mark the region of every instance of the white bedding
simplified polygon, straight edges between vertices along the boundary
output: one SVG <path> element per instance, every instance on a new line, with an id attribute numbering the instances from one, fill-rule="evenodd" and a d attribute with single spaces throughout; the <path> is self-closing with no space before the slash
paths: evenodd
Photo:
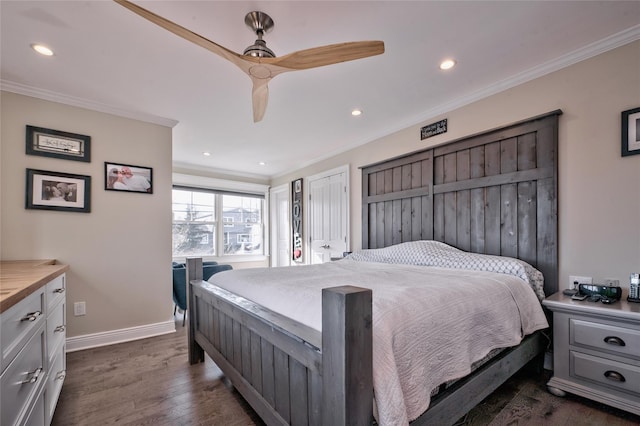
<path id="1" fill-rule="evenodd" d="M 345 259 L 336 262 L 298 267 L 247 269 L 221 272 L 212 276 L 210 282 L 321 331 L 321 288 L 349 285 L 371 288 L 373 292 L 373 380 L 378 422 L 382 425 L 406 425 L 428 408 L 431 390 L 441 383 L 467 375 L 473 362 L 482 358 L 492 349 L 517 345 L 525 335 L 548 326 L 539 302 L 529 283 L 518 277 L 501 273 L 422 266 L 366 262 Z"/>

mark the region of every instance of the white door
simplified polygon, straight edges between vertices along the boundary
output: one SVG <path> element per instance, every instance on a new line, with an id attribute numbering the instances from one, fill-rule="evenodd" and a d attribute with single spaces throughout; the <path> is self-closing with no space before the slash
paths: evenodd
<path id="1" fill-rule="evenodd" d="M 348 217 L 346 171 L 336 174 L 311 180 L 309 182 L 308 204 L 309 208 L 309 238 L 310 256 L 309 263 L 314 264 L 330 261 L 332 257 L 342 257 L 343 252 L 347 251 L 347 223 Z"/>
<path id="2" fill-rule="evenodd" d="M 290 266 L 291 253 L 290 248 L 290 217 L 289 186 L 286 184 L 272 189 L 270 194 L 271 214 L 271 261 L 270 263 L 272 267 L 283 266 Z"/>

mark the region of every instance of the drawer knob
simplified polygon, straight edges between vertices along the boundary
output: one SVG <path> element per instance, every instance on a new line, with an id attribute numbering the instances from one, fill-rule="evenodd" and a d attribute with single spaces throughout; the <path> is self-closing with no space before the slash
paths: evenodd
<path id="1" fill-rule="evenodd" d="M 608 336 L 604 338 L 604 342 L 608 344 L 624 347 L 626 344 L 623 339 L 613 336 Z"/>
<path id="2" fill-rule="evenodd" d="M 26 316 L 21 319 L 22 322 L 27 321 L 32 322 L 36 320 L 42 313 L 41 311 L 36 311 L 26 315 Z"/>
<path id="3" fill-rule="evenodd" d="M 604 373 L 604 375 L 607 379 L 612 380 L 618 382 L 625 382 L 626 380 L 624 376 L 616 371 L 609 370 Z"/>
<path id="4" fill-rule="evenodd" d="M 54 332 L 64 332 L 65 330 L 65 325 L 59 325 L 61 326 L 57 326 L 54 330 Z"/>
<path id="5" fill-rule="evenodd" d="M 58 288 L 53 291 L 55 293 L 63 293 L 65 292 L 65 288 Z"/>
<path id="6" fill-rule="evenodd" d="M 43 370 L 43 369 L 41 366 L 34 371 L 35 372 L 29 373 L 31 376 L 30 378 L 21 382 L 23 384 L 32 384 L 38 381 L 39 376 Z"/>

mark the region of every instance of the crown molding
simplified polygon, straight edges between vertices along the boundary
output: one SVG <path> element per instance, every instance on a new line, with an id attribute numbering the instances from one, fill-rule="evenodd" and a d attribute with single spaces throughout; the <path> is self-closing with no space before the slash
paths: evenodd
<path id="1" fill-rule="evenodd" d="M 71 96 L 44 89 L 34 87 L 6 80 L 0 80 L 0 90 L 40 99 L 109 114 L 172 128 L 178 124 L 178 120 L 153 115 L 137 111 L 131 111 L 113 106 L 81 98 Z"/>

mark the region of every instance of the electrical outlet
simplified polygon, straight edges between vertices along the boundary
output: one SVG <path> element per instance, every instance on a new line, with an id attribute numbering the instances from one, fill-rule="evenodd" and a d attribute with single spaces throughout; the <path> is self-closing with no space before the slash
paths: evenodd
<path id="1" fill-rule="evenodd" d="M 604 279 L 604 285 L 606 286 L 619 287 L 620 285 L 620 284 L 619 280 L 615 279 Z"/>
<path id="2" fill-rule="evenodd" d="M 83 300 L 82 302 L 75 302 L 74 305 L 74 316 L 81 316 L 86 315 L 86 304 Z"/>
<path id="3" fill-rule="evenodd" d="M 570 284 L 569 288 L 572 289 L 576 289 L 577 291 L 578 285 L 574 283 L 576 282 L 579 284 L 592 284 L 593 282 L 592 277 L 578 276 L 570 276 Z"/>

